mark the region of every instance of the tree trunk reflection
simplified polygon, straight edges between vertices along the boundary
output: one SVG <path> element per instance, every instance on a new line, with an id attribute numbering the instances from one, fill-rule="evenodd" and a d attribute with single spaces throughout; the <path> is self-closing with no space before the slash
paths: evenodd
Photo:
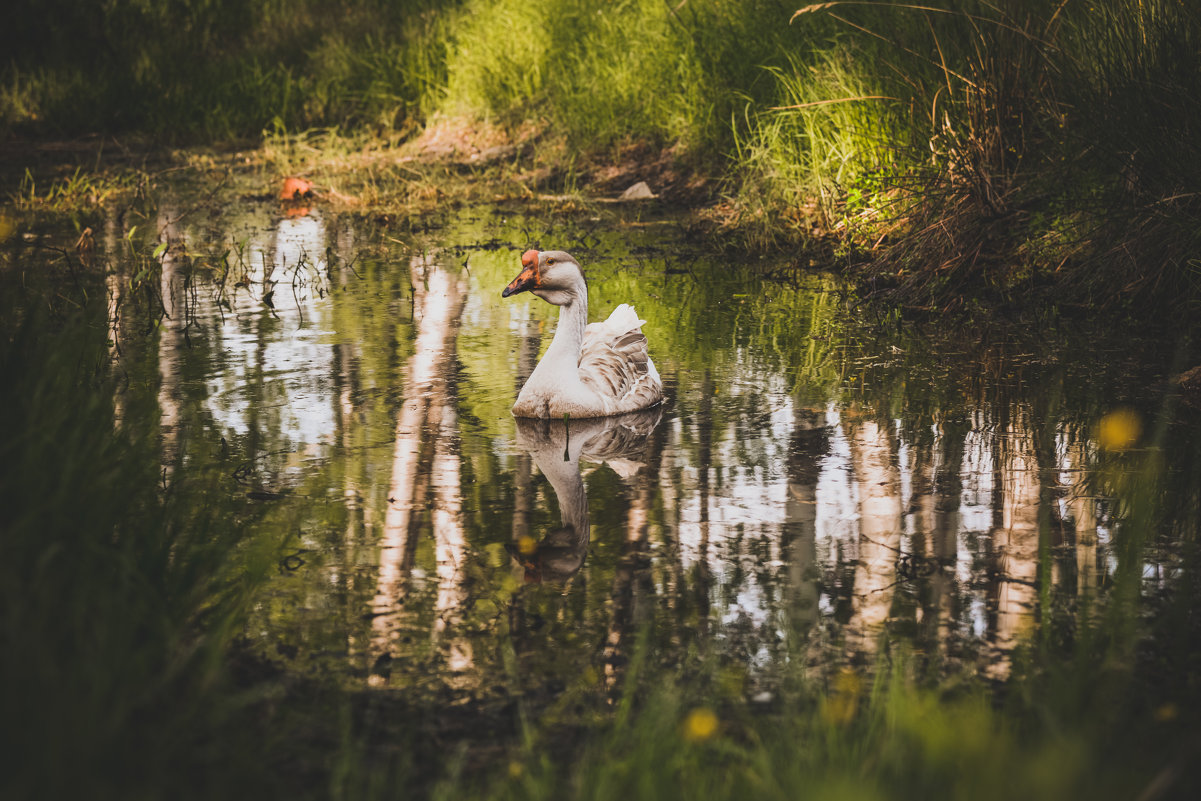
<path id="1" fill-rule="evenodd" d="M 441 266 L 416 257 L 410 264 L 417 331 L 413 354 L 406 365 L 403 401 L 397 420 L 387 507 L 381 541 L 376 595 L 373 602 L 372 649 L 377 664 L 394 650 L 415 549 L 413 514 L 424 502 L 421 467 L 423 448 L 436 464 L 435 503 L 441 505 L 435 515 L 439 562 L 439 601 L 452 606 L 461 578 L 463 544 L 457 478 L 452 481 L 449 474 L 459 471 L 452 443 L 443 440 L 453 432 L 453 387 L 449 380 L 454 364 L 456 335 L 465 297 L 466 283 Z M 375 686 L 386 683 L 386 675 L 376 671 L 368 681 Z M 449 407 L 451 411 L 450 429 L 441 425 Z M 469 654 L 457 653 L 455 659 L 470 658 Z M 436 442 L 425 442 L 432 435 Z"/>
<path id="2" fill-rule="evenodd" d="M 792 634 L 803 640 L 818 621 L 820 568 L 817 559 L 817 488 L 822 462 L 828 450 L 827 418 L 824 410 L 807 409 L 798 405 L 794 410 L 794 418 L 787 465 L 788 492 L 785 503 L 785 521 L 782 536 L 782 547 L 787 560 L 790 625 Z"/>
<path id="3" fill-rule="evenodd" d="M 845 628 L 848 651 L 868 658 L 875 654 L 891 610 L 897 579 L 897 564 L 900 551 L 902 524 L 902 505 L 900 491 L 900 475 L 896 460 L 896 446 L 891 430 L 875 420 L 861 420 L 847 426 L 854 472 L 858 487 L 860 512 L 858 550 L 852 594 L 852 615 Z"/>
<path id="4" fill-rule="evenodd" d="M 158 353 L 159 379 L 158 405 L 160 417 L 161 447 L 161 468 L 164 484 L 171 480 L 181 455 L 182 421 L 182 353 L 187 302 L 181 258 L 176 247 L 181 242 L 177 225 L 178 210 L 171 206 L 166 206 L 160 211 L 158 221 L 159 241 L 166 246 L 161 258 L 160 293 L 162 308 Z"/>
<path id="5" fill-rule="evenodd" d="M 999 679 L 1007 678 L 1011 669 L 1013 651 L 1030 633 L 1033 627 L 1038 581 L 1040 524 L 1039 519 L 1042 489 L 1034 433 L 1030 424 L 1029 411 L 1019 406 L 1007 408 L 1007 419 L 1000 431 L 995 447 L 997 470 L 1000 478 L 1001 524 L 993 529 L 993 556 L 997 581 L 995 589 L 995 626 L 992 641 L 994 656 L 989 668 L 990 676 Z"/>

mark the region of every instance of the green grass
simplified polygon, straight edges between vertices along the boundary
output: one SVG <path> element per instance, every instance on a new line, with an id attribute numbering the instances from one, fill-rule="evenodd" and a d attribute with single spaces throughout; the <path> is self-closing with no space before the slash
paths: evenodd
<path id="1" fill-rule="evenodd" d="M 985 683 L 968 678 L 939 691 L 923 684 L 911 656 L 896 654 L 872 677 L 832 666 L 797 675 L 766 704 L 748 704 L 738 690 L 722 692 L 730 673 L 709 665 L 682 679 L 640 674 L 650 657 L 631 670 L 613 708 L 583 725 L 544 719 L 528 731 L 526 742 L 483 778 L 450 777 L 435 791 L 435 798 L 540 799 L 738 799 L 835 798 L 858 799 L 945 798 L 1005 799 L 1017 791 L 1027 798 L 1134 798 L 1162 780 L 1164 797 L 1185 799 L 1196 785 L 1196 776 L 1181 768 L 1188 726 L 1183 698 L 1151 704 L 1144 686 L 1082 649 L 1078 658 L 1044 652 L 1045 669 L 1013 685 L 1009 702 L 999 705 Z M 716 719 L 716 727 L 697 726 L 698 714 Z M 373 797 L 396 797 L 384 791 Z"/>
<path id="2" fill-rule="evenodd" d="M 1201 74 L 1201 10 L 1183 0 L 1098 0 L 1092 4 L 1019 1 L 919 5 L 869 1 L 806 5 L 769 0 L 708 2 L 516 0 L 292 2 L 61 3 L 54 14 L 26 0 L 12 11 L 0 42 L 8 59 L 0 69 L 0 131 L 35 137 L 130 133 L 176 144 L 243 141 L 324 131 L 394 143 L 416 135 L 430 120 L 452 117 L 467 135 L 477 123 L 533 143 L 539 188 L 562 191 L 631 159 L 667 164 L 706 176 L 723 227 L 754 248 L 836 242 L 847 262 L 908 303 L 944 308 L 976 295 L 1011 301 L 1040 293 L 1094 306 L 1154 305 L 1197 296 L 1195 253 L 1201 241 L 1201 112 L 1193 96 Z M 386 186 L 366 193 L 374 201 L 388 194 Z"/>
<path id="3" fill-rule="evenodd" d="M 106 378 L 103 311 L 84 303 L 83 310 L 52 324 L 38 310 L 5 324 L 0 361 L 5 377 L 0 406 L 10 427 L 0 446 L 0 529 L 5 533 L 0 541 L 0 683 L 6 722 L 3 731 L 7 768 L 1 782 L 7 797 L 152 797 L 180 777 L 219 785 L 240 773 L 236 751 L 230 751 L 231 773 L 202 780 L 214 756 L 210 737 L 237 712 L 238 703 L 211 704 L 212 697 L 227 690 L 225 659 L 246 603 L 271 556 L 243 539 L 254 515 L 219 520 L 195 513 L 212 487 L 163 484 L 153 452 L 157 416 L 129 408 L 119 428 L 114 425 L 114 380 Z"/>
<path id="4" fill-rule="evenodd" d="M 0 129 L 36 135 L 69 136 L 90 133 L 135 133 L 171 144 L 253 139 L 276 123 L 292 130 L 336 124 L 390 129 L 412 127 L 433 87 L 441 84 L 441 57 L 436 35 L 446 12 L 423 0 L 397 4 L 365 2 L 187 2 L 162 3 L 116 2 L 105 5 L 64 0 L 52 14 L 40 3 L 20 2 L 11 10 L 2 40 L 8 60 L 0 71 Z"/>
<path id="5" fill-rule="evenodd" d="M 678 9 L 654 0 L 627 0 L 619 3 L 546 0 L 537 3 L 479 2 L 467 5 L 462 23 L 455 27 L 448 64 L 447 110 L 453 112 L 540 121 L 575 148 L 600 153 L 632 140 L 659 146 L 679 145 L 690 152 L 713 156 L 726 152 L 732 141 L 731 121 L 746 105 L 766 100 L 773 93 L 767 67 L 785 63 L 790 46 L 801 39 L 783 23 L 791 6 L 780 2 L 682 4 Z"/>
<path id="6" fill-rule="evenodd" d="M 939 304 L 982 293 L 1029 300 L 1041 288 L 1067 300 L 1102 306 L 1188 296 L 1187 261 L 1198 245 L 1198 155 L 1192 131 L 1198 126 L 1198 106 L 1187 99 L 1201 74 L 1196 45 L 1201 37 L 1201 10 L 1174 0 L 1112 0 L 1090 4 L 1012 3 L 965 3 L 943 14 L 894 3 L 848 3 L 816 8 L 795 18 L 795 26 L 828 13 L 845 26 L 837 48 L 853 56 L 859 93 L 897 98 L 881 102 L 880 119 L 866 128 L 839 119 L 821 123 L 827 142 L 814 137 L 815 154 L 849 152 L 859 176 L 837 194 L 853 248 L 870 247 L 876 277 L 897 276 L 902 298 Z M 803 73 L 795 69 L 780 82 L 801 98 L 791 84 Z M 757 180 L 773 197 L 784 197 L 771 180 Z M 770 138 L 767 154 L 785 147 L 788 139 Z M 818 84 L 847 71 L 827 68 Z M 798 162 L 786 153 L 766 163 Z"/>

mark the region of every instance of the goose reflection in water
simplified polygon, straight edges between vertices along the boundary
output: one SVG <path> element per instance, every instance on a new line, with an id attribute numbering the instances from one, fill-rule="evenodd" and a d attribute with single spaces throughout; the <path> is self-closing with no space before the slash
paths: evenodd
<path id="1" fill-rule="evenodd" d="M 651 435 L 661 418 L 661 407 L 612 417 L 575 420 L 517 419 L 517 444 L 528 452 L 555 492 L 559 505 L 562 523 L 537 541 L 527 533 L 519 533 L 515 541 L 507 546 L 510 553 L 524 569 L 526 583 L 566 583 L 580 570 L 586 557 L 590 536 L 587 494 L 580 468 L 580 461 L 606 464 L 623 478 L 631 478 L 644 467 L 644 458 L 651 445 Z"/>

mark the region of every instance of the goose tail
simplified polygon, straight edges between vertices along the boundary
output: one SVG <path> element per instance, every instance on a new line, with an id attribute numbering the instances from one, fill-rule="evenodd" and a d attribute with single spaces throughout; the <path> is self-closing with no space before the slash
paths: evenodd
<path id="1" fill-rule="evenodd" d="M 623 303 L 616 307 L 605 322 L 605 326 L 615 336 L 640 328 L 646 321 L 639 318 L 631 304 Z"/>

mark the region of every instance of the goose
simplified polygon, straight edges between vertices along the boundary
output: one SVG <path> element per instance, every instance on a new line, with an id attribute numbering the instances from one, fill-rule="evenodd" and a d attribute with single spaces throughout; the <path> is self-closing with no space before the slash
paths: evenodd
<path id="1" fill-rule="evenodd" d="M 604 322 L 588 324 L 587 287 L 583 271 L 574 257 L 564 251 L 527 250 L 521 257 L 522 270 L 501 293 L 506 298 L 526 290 L 561 309 L 559 323 L 553 341 L 519 393 L 511 412 L 517 418 L 583 418 L 606 417 L 653 407 L 663 400 L 662 381 L 648 353 L 647 339 L 640 329 L 644 323 L 629 304 L 620 304 Z"/>

